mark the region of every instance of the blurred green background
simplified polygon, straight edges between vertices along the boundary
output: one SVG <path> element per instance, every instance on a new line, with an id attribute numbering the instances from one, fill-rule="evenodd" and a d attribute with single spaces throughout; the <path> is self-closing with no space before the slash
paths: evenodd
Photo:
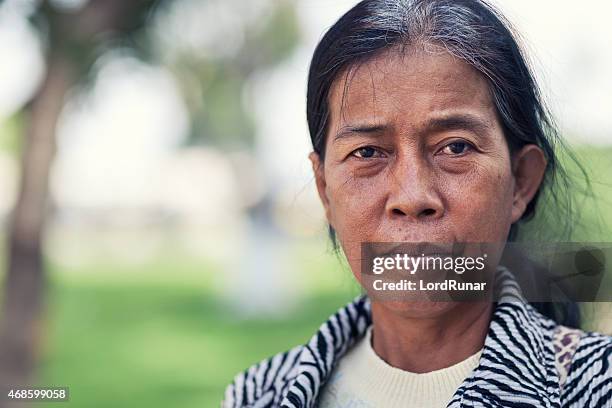
<path id="1" fill-rule="evenodd" d="M 45 357 L 41 365 L 40 384 L 69 384 L 72 393 L 70 402 L 58 406 L 118 407 L 143 406 L 151 407 L 174 406 L 179 407 L 218 406 L 224 388 L 235 374 L 254 362 L 308 340 L 326 317 L 359 292 L 352 284 L 350 272 L 339 270 L 330 259 L 313 264 L 307 254 L 296 254 L 296 259 L 316 267 L 312 280 L 320 282 L 288 317 L 264 318 L 240 318 L 213 288 L 208 278 L 213 274 L 221 274 L 222 270 L 202 260 L 185 258 L 178 251 L 157 255 L 150 263 L 131 268 L 111 263 L 100 262 L 85 269 L 72 270 L 53 268 L 49 286 L 49 301 L 46 324 L 48 328 Z M 84 279 L 82 274 L 101 276 L 105 278 Z M 324 276 L 335 273 L 337 284 Z M 311 274 L 313 269 L 300 268 L 302 274 Z M 145 278 L 125 279 L 126 275 Z"/>
<path id="2" fill-rule="evenodd" d="M 310 142 L 305 120 L 305 90 L 309 59 L 324 30 L 356 1 L 350 0 L 44 0 L 6 0 L 0 3 L 0 265 L 0 320 L 0 380 L 18 382 L 27 378 L 42 386 L 70 386 L 71 401 L 50 406 L 101 407 L 218 407 L 224 388 L 238 372 L 261 359 L 307 341 L 324 319 L 360 292 L 344 260 L 332 252 L 307 157 Z M 595 23 L 608 13 L 598 13 L 588 28 L 567 29 L 582 11 L 550 1 L 531 1 L 498 2 L 525 36 L 561 130 L 590 175 L 592 192 L 585 195 L 582 174 L 571 160 L 563 158 L 576 184 L 572 190 L 575 200 L 574 241 L 612 242 L 612 79 L 612 51 L 601 42 L 612 34 L 610 25 Z M 586 328 L 612 333 L 612 311 L 609 304 L 583 304 Z M 553 205 L 545 201 L 539 216 L 526 231 L 536 237 L 543 231 L 554 238 L 559 221 Z"/>

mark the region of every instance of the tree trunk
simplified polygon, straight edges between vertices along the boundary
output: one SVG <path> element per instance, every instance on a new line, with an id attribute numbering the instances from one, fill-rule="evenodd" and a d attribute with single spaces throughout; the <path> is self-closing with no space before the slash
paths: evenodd
<path id="1" fill-rule="evenodd" d="M 69 62 L 60 55 L 53 55 L 48 59 L 47 74 L 38 92 L 31 101 L 28 120 L 29 126 L 23 143 L 19 193 L 12 215 L 8 237 L 7 272 L 5 279 L 3 314 L 0 324 L 0 388 L 11 387 L 23 387 L 30 384 L 38 352 L 41 334 L 44 279 L 44 265 L 42 244 L 47 208 L 49 174 L 56 147 L 55 133 L 57 122 L 63 106 L 66 93 L 71 84 L 71 67 Z M 0 401 L 6 400 L 5 396 L 0 396 Z"/>

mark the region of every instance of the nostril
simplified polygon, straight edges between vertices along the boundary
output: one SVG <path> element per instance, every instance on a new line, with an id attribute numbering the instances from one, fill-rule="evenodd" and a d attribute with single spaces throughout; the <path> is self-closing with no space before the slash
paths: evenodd
<path id="1" fill-rule="evenodd" d="M 396 208 L 392 210 L 393 214 L 398 215 L 403 215 L 401 216 L 407 215 L 404 212 L 399 209 Z"/>
<path id="2" fill-rule="evenodd" d="M 435 214 L 437 212 L 433 209 L 426 209 L 421 212 L 421 215 L 426 216 L 430 216 Z"/>

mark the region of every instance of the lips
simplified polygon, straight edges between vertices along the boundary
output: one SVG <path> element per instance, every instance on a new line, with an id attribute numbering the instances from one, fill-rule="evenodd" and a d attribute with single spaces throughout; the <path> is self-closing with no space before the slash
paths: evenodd
<path id="1" fill-rule="evenodd" d="M 422 255 L 434 257 L 456 256 L 462 252 L 462 248 L 456 243 L 441 244 L 437 243 L 371 243 L 371 249 L 374 256 L 378 256 L 389 257 L 397 255 L 395 254 L 414 256 L 422 256 Z"/>

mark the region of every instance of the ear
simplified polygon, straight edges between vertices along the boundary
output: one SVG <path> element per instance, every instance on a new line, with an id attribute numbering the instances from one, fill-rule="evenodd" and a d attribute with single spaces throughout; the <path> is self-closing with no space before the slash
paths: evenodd
<path id="1" fill-rule="evenodd" d="M 313 151 L 308 156 L 312 164 L 313 171 L 315 178 L 317 190 L 322 203 L 324 207 L 325 213 L 328 223 L 332 224 L 331 223 L 330 209 L 329 200 L 327 196 L 326 187 L 326 183 L 324 171 L 324 165 L 318 153 Z"/>
<path id="2" fill-rule="evenodd" d="M 514 154 L 512 161 L 512 170 L 514 177 L 514 184 L 512 214 L 512 223 L 518 221 L 524 213 L 528 204 L 533 198 L 537 192 L 543 179 L 547 163 L 547 161 L 542 150 L 536 144 L 528 144 Z"/>

